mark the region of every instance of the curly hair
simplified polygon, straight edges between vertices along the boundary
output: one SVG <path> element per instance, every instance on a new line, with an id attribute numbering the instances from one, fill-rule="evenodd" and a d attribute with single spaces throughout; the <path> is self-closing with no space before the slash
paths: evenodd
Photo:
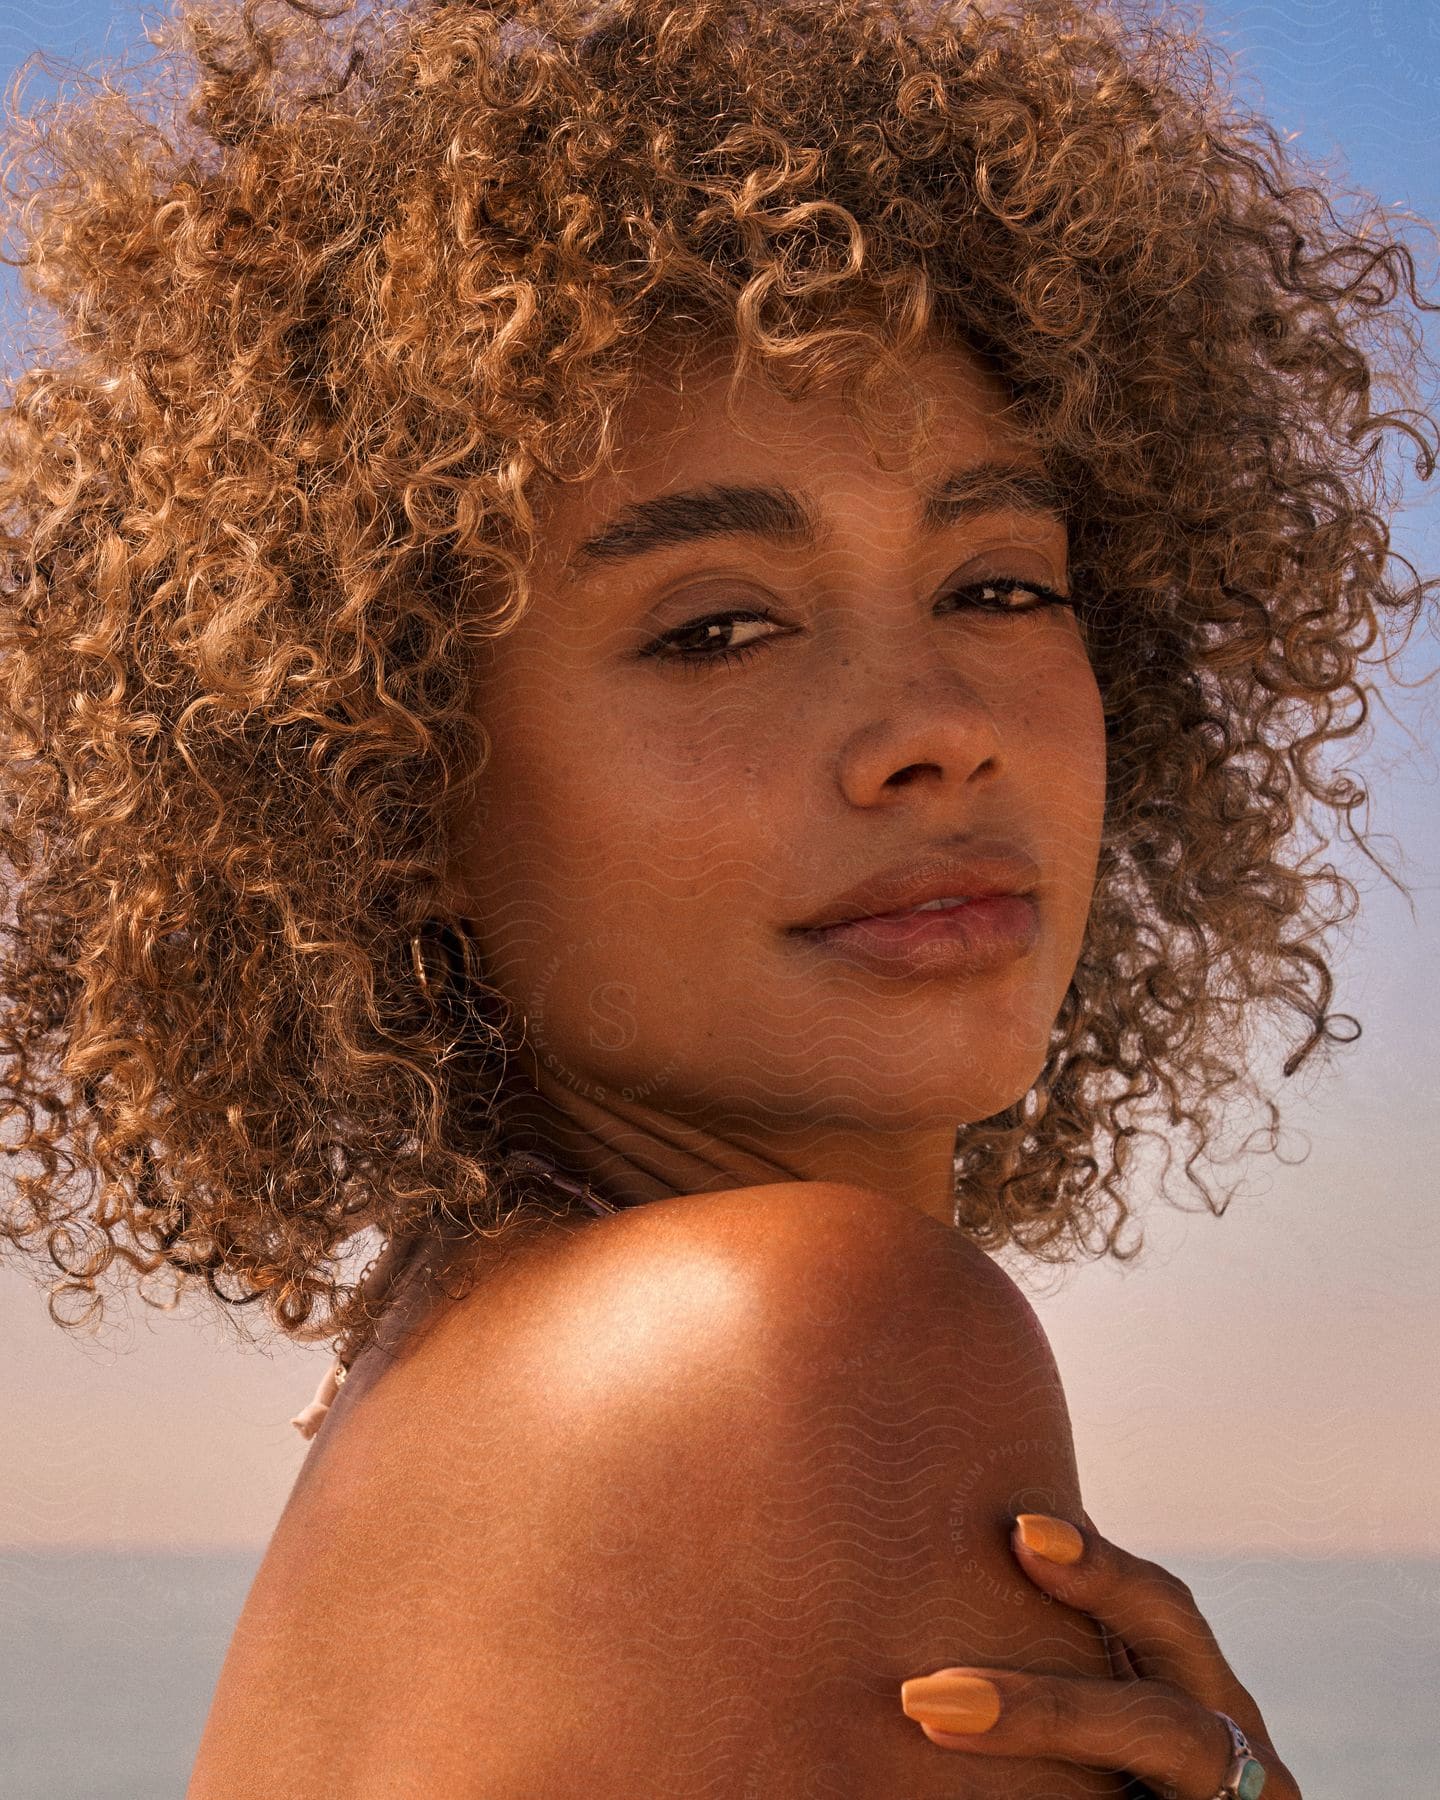
<path id="1" fill-rule="evenodd" d="M 442 895 L 446 853 L 488 753 L 470 702 L 479 657 L 529 603 L 539 484 L 604 469 L 621 408 L 657 339 L 730 340 L 787 393 L 900 355 L 937 330 L 986 360 L 1067 501 L 1072 582 L 1106 713 L 1108 804 L 1088 934 L 1040 1075 L 1021 1102 L 959 1135 L 955 1224 L 989 1249 L 1128 1258 L 1126 1176 L 1147 1103 L 1193 1137 L 1186 1178 L 1223 1211 L 1194 1168 L 1233 1099 L 1260 1092 L 1246 1049 L 1261 1012 L 1285 1006 L 1301 1023 L 1284 1075 L 1344 1040 L 1323 936 L 1354 913 L 1355 887 L 1299 846 L 1323 807 L 1352 831 L 1365 788 L 1319 759 L 1367 719 L 1366 651 L 1388 667 L 1438 582 L 1394 580 L 1383 450 L 1396 432 L 1431 476 L 1437 425 L 1420 403 L 1429 365 L 1405 307 L 1431 312 L 1394 215 L 1364 194 L 1353 208 L 1231 95 L 1186 13 L 1080 0 L 613 0 L 449 0 L 355 8 L 185 0 L 148 36 L 184 98 L 83 73 L 79 92 L 6 118 L 4 231 L 53 323 L 0 409 L 0 850 L 9 887 L 0 961 L 0 1092 L 9 1135 L 0 1234 L 44 1267 L 52 1319 L 71 1328 L 104 1310 L 97 1280 L 118 1260 L 181 1291 L 197 1277 L 230 1309 L 256 1302 L 298 1342 L 373 1329 L 341 1253 L 367 1227 L 399 1242 L 443 1218 L 492 1234 L 542 1203 L 505 1181 L 493 1101 L 513 1035 Z M 435 926 L 462 953 L 447 1007 L 418 990 L 410 940 Z"/>

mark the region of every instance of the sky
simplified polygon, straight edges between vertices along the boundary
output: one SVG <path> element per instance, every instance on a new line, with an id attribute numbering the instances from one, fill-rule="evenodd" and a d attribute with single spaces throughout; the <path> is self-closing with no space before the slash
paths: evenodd
<path id="1" fill-rule="evenodd" d="M 1129 1266 L 1091 1262 L 1059 1272 L 1004 1259 L 1037 1308 L 1066 1384 L 1086 1507 L 1101 1532 L 1143 1555 L 1248 1554 L 1303 1558 L 1440 1556 L 1440 1265 L 1437 1005 L 1440 1001 L 1440 795 L 1435 691 L 1391 688 L 1358 766 L 1372 795 L 1366 830 L 1412 893 L 1407 900 L 1344 843 L 1331 854 L 1362 891 L 1361 916 L 1334 945 L 1338 1007 L 1362 1020 L 1361 1041 L 1337 1051 L 1333 1070 L 1278 1084 L 1283 1155 L 1240 1159 L 1211 1178 L 1239 1188 L 1223 1218 L 1141 1201 L 1147 1247 Z M 49 1322 L 41 1290 L 19 1270 L 0 1270 L 0 1547 L 188 1550 L 261 1547 L 269 1537 L 308 1447 L 289 1426 L 328 1362 L 323 1348 L 242 1349 L 198 1302 L 168 1315 L 117 1303 L 98 1342 L 68 1335 Z M 1440 0 L 1266 0 L 1202 9 L 1208 33 L 1236 58 L 1238 87 L 1309 156 L 1386 203 L 1440 222 L 1440 161 L 1433 150 L 1440 97 Z M 82 60 L 140 38 L 142 15 L 130 5 L 78 0 L 6 0 L 0 15 L 0 84 L 37 47 Z M 1393 541 L 1426 575 L 1440 570 L 1440 475 L 1424 487 L 1401 459 L 1406 498 Z M 1434 636 L 1419 633 L 1398 671 L 1413 682 L 1437 662 Z M 0 269 L 0 338 L 17 325 L 14 272 Z M 1436 260 L 1412 237 L 1437 298 Z M 1234 1121 L 1226 1141 L 1238 1147 L 1255 1119 Z"/>

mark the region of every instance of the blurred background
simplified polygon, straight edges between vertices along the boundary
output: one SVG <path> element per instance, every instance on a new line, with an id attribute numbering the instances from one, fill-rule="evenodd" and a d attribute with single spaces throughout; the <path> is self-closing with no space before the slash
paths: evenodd
<path id="1" fill-rule="evenodd" d="M 1239 1157 L 1211 1183 L 1241 1182 L 1225 1217 L 1156 1206 L 1143 1213 L 1147 1247 L 1133 1263 L 1050 1271 L 1005 1259 L 1041 1315 L 1067 1385 L 1087 1509 L 1103 1533 L 1189 1579 L 1236 1671 L 1255 1694 L 1308 1800 L 1436 1793 L 1440 1675 L 1440 1252 L 1437 1004 L 1440 1000 L 1440 797 L 1436 797 L 1436 691 L 1388 686 L 1371 748 L 1352 757 L 1372 796 L 1366 825 L 1380 854 L 1411 888 L 1409 900 L 1345 843 L 1330 853 L 1362 891 L 1362 912 L 1336 951 L 1338 1009 L 1358 1016 L 1365 1034 L 1324 1070 L 1281 1084 L 1282 1156 Z M 328 1354 L 284 1345 L 246 1351 L 195 1301 L 165 1316 L 134 1302 L 112 1305 L 101 1340 L 74 1339 L 50 1324 L 41 1292 L 17 1271 L 0 1269 L 0 1792 L 17 1800 L 156 1800 L 182 1794 L 225 1645 L 307 1447 L 287 1421 L 308 1401 Z M 1440 0 L 1262 0 L 1193 10 L 1235 65 L 1237 89 L 1341 183 L 1440 223 Z M 124 0 L 2 0 L 0 74 L 5 84 L 35 49 L 81 63 L 141 41 L 146 16 Z M 1440 571 L 1440 476 L 1424 487 L 1394 450 L 1407 498 L 1393 540 L 1423 574 Z M 0 269 L 0 334 L 12 367 L 25 358 L 25 308 L 15 270 Z M 1397 671 L 1414 682 L 1436 664 L 1434 636 L 1419 634 Z M 1426 292 L 1440 298 L 1433 240 L 1411 234 Z M 25 106 L 57 82 L 37 66 L 21 91 Z M 1236 1153 L 1259 1117 L 1233 1121 Z"/>

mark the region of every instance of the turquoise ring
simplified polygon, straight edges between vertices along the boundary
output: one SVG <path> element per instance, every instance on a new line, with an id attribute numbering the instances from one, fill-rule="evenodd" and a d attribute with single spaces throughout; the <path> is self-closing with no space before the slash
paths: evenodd
<path id="1" fill-rule="evenodd" d="M 1211 1800 L 1259 1800 L 1267 1775 L 1262 1765 L 1252 1754 L 1248 1741 L 1238 1724 L 1227 1715 L 1217 1710 L 1216 1715 L 1226 1727 L 1231 1737 L 1233 1757 L 1221 1787 Z"/>

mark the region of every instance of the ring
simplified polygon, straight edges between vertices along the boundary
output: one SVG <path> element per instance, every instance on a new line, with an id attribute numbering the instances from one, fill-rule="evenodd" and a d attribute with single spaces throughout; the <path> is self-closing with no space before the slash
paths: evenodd
<path id="1" fill-rule="evenodd" d="M 1232 1740 L 1233 1758 L 1220 1788 L 1211 1800 L 1258 1800 L 1265 1782 L 1266 1774 L 1262 1765 L 1253 1755 L 1245 1735 L 1236 1722 L 1227 1715 L 1217 1710 L 1215 1715 L 1226 1727 Z"/>

